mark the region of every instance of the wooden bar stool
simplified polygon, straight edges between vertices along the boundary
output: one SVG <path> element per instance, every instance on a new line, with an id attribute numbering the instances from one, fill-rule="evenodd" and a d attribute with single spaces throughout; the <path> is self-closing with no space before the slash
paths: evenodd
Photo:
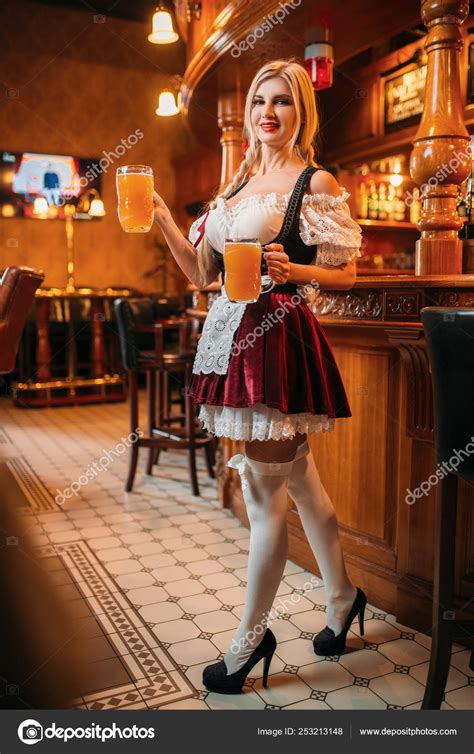
<path id="1" fill-rule="evenodd" d="M 215 439 L 202 429 L 196 417 L 194 402 L 188 390 L 191 379 L 195 352 L 191 336 L 194 329 L 192 319 L 187 317 L 168 318 L 155 321 L 156 306 L 154 301 L 149 299 L 118 299 L 114 305 L 118 325 L 123 363 L 128 372 L 129 380 L 129 399 L 130 433 L 134 439 L 132 443 L 129 472 L 125 488 L 129 492 L 133 486 L 140 447 L 147 447 L 149 451 L 146 473 L 151 474 L 153 465 L 158 462 L 160 450 L 174 447 L 187 449 L 190 475 L 193 494 L 199 496 L 196 463 L 196 449 L 204 448 L 208 474 L 214 479 L 214 451 Z M 138 437 L 135 432 L 139 426 L 138 395 L 138 375 L 141 371 L 146 373 L 147 435 Z M 174 412 L 170 384 L 179 386 L 180 412 Z"/>
<path id="2" fill-rule="evenodd" d="M 474 671 L 474 619 L 462 610 L 472 601 L 468 598 L 459 610 L 455 609 L 454 595 L 456 541 L 456 513 L 458 478 L 473 482 L 474 475 L 474 309 L 456 309 L 445 307 L 424 307 L 420 313 L 424 328 L 432 374 L 435 442 L 437 464 L 446 471 L 447 463 L 451 470 L 443 476 L 436 489 L 436 532 L 433 589 L 433 620 L 431 658 L 422 709 L 439 709 L 442 702 L 449 670 L 453 639 L 471 648 L 470 669 Z M 469 502 L 474 505 L 474 491 Z"/>

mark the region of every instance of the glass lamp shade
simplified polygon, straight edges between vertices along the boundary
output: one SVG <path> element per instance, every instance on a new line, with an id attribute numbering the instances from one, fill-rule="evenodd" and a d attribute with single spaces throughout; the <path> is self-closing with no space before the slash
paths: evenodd
<path id="1" fill-rule="evenodd" d="M 148 39 L 151 43 L 158 44 L 169 44 L 178 40 L 179 36 L 174 30 L 172 20 L 170 13 L 162 9 L 157 9 L 153 16 L 152 27 L 152 33 L 148 34 Z"/>
<path id="2" fill-rule="evenodd" d="M 101 217 L 106 215 L 104 205 L 102 200 L 98 198 L 94 198 L 91 203 L 89 210 L 89 214 L 94 217 Z"/>
<path id="3" fill-rule="evenodd" d="M 34 199 L 33 209 L 33 213 L 37 215 L 43 215 L 48 213 L 48 204 L 46 198 L 39 196 Z"/>
<path id="4" fill-rule="evenodd" d="M 312 81 L 314 90 L 321 90 L 331 87 L 333 82 L 333 69 L 334 61 L 332 44 L 325 42 L 320 43 L 313 43 L 306 46 L 304 58 L 304 66 Z"/>
<path id="5" fill-rule="evenodd" d="M 159 102 L 158 107 L 155 112 L 158 116 L 162 116 L 166 117 L 178 114 L 180 111 L 178 106 L 177 106 L 173 92 L 165 90 L 160 93 L 159 98 Z"/>

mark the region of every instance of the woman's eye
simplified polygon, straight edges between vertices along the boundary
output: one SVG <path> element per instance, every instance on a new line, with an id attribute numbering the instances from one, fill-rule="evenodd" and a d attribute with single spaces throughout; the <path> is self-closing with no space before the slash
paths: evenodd
<path id="1" fill-rule="evenodd" d="M 279 99 L 274 100 L 274 104 L 279 104 L 290 105 L 293 103 L 287 98 L 277 98 Z M 254 99 L 252 104 L 255 105 L 263 105 L 264 103 L 265 102 L 261 99 Z"/>

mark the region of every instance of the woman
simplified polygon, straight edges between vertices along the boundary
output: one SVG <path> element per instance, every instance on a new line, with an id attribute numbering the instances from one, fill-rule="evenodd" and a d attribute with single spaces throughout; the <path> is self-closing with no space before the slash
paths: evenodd
<path id="1" fill-rule="evenodd" d="M 292 60 L 267 63 L 255 75 L 246 99 L 244 133 L 249 145 L 244 158 L 230 185 L 213 200 L 204 223 L 202 217 L 192 224 L 188 240 L 182 236 L 161 196 L 154 194 L 155 217 L 177 262 L 191 282 L 202 288 L 212 282 L 223 269 L 223 250 L 225 237 L 257 237 L 262 241 L 267 272 L 276 285 L 252 304 L 230 303 L 224 290 L 214 302 L 205 321 L 193 368 L 191 394 L 200 407 L 199 418 L 210 433 L 245 441 L 245 453 L 231 457 L 227 465 L 238 469 L 251 528 L 246 601 L 243 616 L 224 659 L 205 668 L 202 679 L 207 689 L 224 693 L 239 693 L 250 669 L 264 657 L 264 686 L 277 642 L 267 623 L 287 559 L 287 491 L 294 501 L 321 572 L 327 597 L 327 625 L 313 640 L 315 653 L 325 655 L 342 654 L 348 629 L 358 613 L 362 633 L 366 597 L 361 589 L 352 586 L 345 569 L 334 508 L 319 478 L 307 440 L 307 433 L 333 430 L 335 419 L 351 416 L 345 390 L 327 338 L 309 306 L 308 286 L 345 290 L 352 287 L 356 278 L 355 257 L 360 256 L 361 228 L 351 217 L 344 191 L 331 174 L 315 164 L 313 143 L 319 126 L 312 82 L 302 66 Z"/>

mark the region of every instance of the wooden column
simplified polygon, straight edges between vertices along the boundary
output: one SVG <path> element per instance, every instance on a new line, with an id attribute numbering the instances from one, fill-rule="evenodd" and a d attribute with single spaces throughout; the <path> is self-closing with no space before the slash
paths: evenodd
<path id="1" fill-rule="evenodd" d="M 462 242 L 457 235 L 462 223 L 456 209 L 456 201 L 459 185 L 468 177 L 471 167 L 471 157 L 468 151 L 469 135 L 464 123 L 460 87 L 460 55 L 463 45 L 460 27 L 469 12 L 469 3 L 462 0 L 421 0 L 421 14 L 428 31 L 425 47 L 427 55 L 427 73 L 423 114 L 415 139 L 410 165 L 411 176 L 422 191 L 422 211 L 418 226 L 421 231 L 421 237 L 416 244 L 416 275 L 437 274 L 462 274 Z"/>
<path id="2" fill-rule="evenodd" d="M 239 73 L 238 69 L 228 72 L 225 68 L 220 74 L 220 83 L 218 99 L 218 124 L 222 132 L 220 140 L 222 147 L 222 158 L 220 184 L 219 190 L 223 189 L 231 180 L 237 171 L 242 160 L 242 149 L 243 141 L 242 134 L 245 104 L 245 98 L 241 91 Z M 243 443 L 227 438 L 221 438 L 216 448 L 216 475 L 219 499 L 222 505 L 229 500 L 230 490 L 238 483 L 236 478 L 226 467 L 227 460 L 234 454 L 243 450 Z"/>
<path id="3" fill-rule="evenodd" d="M 227 185 L 237 171 L 242 159 L 242 145 L 243 143 L 242 134 L 244 111 L 244 97 L 239 86 L 230 91 L 224 91 L 219 94 L 218 101 L 218 124 L 222 131 L 220 142 L 222 146 L 222 161 L 220 185 L 221 190 Z"/>

